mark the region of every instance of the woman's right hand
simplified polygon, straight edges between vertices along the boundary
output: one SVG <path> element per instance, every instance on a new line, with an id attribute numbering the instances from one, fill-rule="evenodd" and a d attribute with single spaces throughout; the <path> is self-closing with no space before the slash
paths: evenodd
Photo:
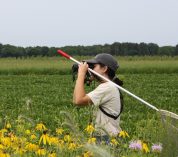
<path id="1" fill-rule="evenodd" d="M 88 70 L 88 65 L 85 61 L 84 63 L 82 62 L 79 66 L 78 73 L 78 77 L 83 76 L 85 76 Z"/>

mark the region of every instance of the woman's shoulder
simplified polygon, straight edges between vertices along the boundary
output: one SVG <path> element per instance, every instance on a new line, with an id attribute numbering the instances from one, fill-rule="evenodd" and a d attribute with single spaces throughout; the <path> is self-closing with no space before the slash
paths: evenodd
<path id="1" fill-rule="evenodd" d="M 115 87 L 113 83 L 109 82 L 104 82 L 106 83 L 102 83 L 97 87 L 101 88 L 110 89 L 117 89 L 116 85 Z"/>

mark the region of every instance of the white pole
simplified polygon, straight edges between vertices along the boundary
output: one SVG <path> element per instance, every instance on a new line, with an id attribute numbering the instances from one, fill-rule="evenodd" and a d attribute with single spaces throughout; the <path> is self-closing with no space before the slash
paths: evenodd
<path id="1" fill-rule="evenodd" d="M 111 83 L 122 91 L 133 97 L 146 105 L 153 109 L 157 111 L 159 111 L 159 109 L 149 103 L 137 96 L 127 90 L 113 82 L 107 78 L 106 78 L 93 70 L 89 68 L 87 69 L 104 80 L 110 82 Z M 70 59 L 80 65 L 81 63 L 73 58 L 71 56 Z"/>
<path id="2" fill-rule="evenodd" d="M 149 103 L 137 96 L 127 90 L 116 84 L 110 80 L 101 75 L 93 70 L 89 68 L 88 69 L 88 70 L 101 78 L 106 81 L 111 82 L 111 83 L 122 91 L 133 97 L 146 105 L 153 109 L 157 111 L 159 111 L 159 109 Z M 81 63 L 73 58 L 69 55 L 61 50 L 56 51 L 63 56 L 68 59 L 70 59 L 80 65 Z"/>

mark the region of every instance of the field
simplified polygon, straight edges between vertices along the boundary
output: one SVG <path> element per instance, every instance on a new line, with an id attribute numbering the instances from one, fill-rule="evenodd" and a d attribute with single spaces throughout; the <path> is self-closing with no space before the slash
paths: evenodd
<path id="1" fill-rule="evenodd" d="M 13 74 L 17 75 L 26 74 L 69 74 L 72 72 L 70 70 L 73 63 L 61 57 L 53 57 L 49 58 L 43 57 L 35 57 L 37 58 L 23 59 L 16 59 L 10 58 L 4 59 L 0 58 L 0 74 Z M 154 57 L 117 57 L 119 61 L 120 67 L 121 68 L 117 71 L 120 73 L 134 73 L 132 74 L 139 73 L 170 73 L 178 73 L 178 57 L 160 57 L 156 56 Z M 76 59 L 81 60 L 87 59 L 90 57 L 87 57 L 77 56 Z"/>
<path id="2" fill-rule="evenodd" d="M 92 136 L 85 133 L 85 129 L 89 123 L 93 108 L 89 107 L 79 108 L 74 106 L 72 102 L 72 95 L 75 83 L 72 80 L 71 71 L 71 67 L 73 63 L 59 57 L 60 58 L 43 58 L 21 59 L 14 59 L 10 58 L 6 59 L 0 59 L 0 124 L 0 128 L 5 128 L 8 122 L 13 126 L 9 129 L 17 134 L 21 137 L 26 130 L 32 130 L 37 124 L 42 123 L 47 127 L 50 135 L 55 135 L 56 128 L 63 128 L 65 133 L 70 133 L 71 136 L 82 134 L 85 141 Z M 69 149 L 70 150 L 60 149 L 41 143 L 41 147 L 45 148 L 48 152 L 48 154 L 57 153 L 57 156 L 80 156 L 88 150 L 96 155 L 95 149 L 101 149 L 101 151 L 109 153 L 109 156 L 159 156 L 178 155 L 177 149 L 178 145 L 176 138 L 178 138 L 176 133 L 172 130 L 171 132 L 158 113 L 124 93 L 124 110 L 121 116 L 121 127 L 130 135 L 127 139 L 125 138 L 113 147 L 92 145 L 87 145 L 83 148 Z M 118 75 L 124 82 L 124 88 L 144 99 L 158 108 L 168 110 L 178 114 L 178 105 L 177 101 L 178 89 L 178 58 L 166 57 L 118 57 L 120 68 Z M 147 144 L 150 150 L 153 143 L 163 143 L 163 149 L 162 153 L 144 152 L 136 150 L 131 151 L 128 147 L 131 140 L 140 140 Z M 25 156 L 35 156 L 35 152 L 31 151 Z M 90 91 L 94 86 L 86 87 L 87 91 Z M 13 151 L 6 148 L 6 152 L 10 153 Z M 80 60 L 84 59 L 84 57 L 76 57 Z M 19 124 L 19 120 L 25 121 L 21 124 Z M 38 140 L 32 142 L 38 145 Z M 61 139 L 65 134 L 60 136 Z M 65 146 L 70 143 L 66 142 Z M 42 130 L 44 135 L 44 127 Z M 21 127 L 20 132 L 18 127 Z M 40 133 L 36 135 L 40 136 Z M 16 155 L 18 156 L 19 151 Z"/>

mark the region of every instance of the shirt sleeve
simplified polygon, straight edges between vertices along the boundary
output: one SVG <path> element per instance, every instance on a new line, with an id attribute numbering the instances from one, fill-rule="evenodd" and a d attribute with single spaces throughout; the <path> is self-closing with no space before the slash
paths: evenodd
<path id="1" fill-rule="evenodd" d="M 102 105 L 102 104 L 107 102 L 108 100 L 109 102 L 110 96 L 110 92 L 108 86 L 102 84 L 100 85 L 94 90 L 87 94 L 90 98 L 92 100 L 93 104 L 97 106 Z"/>

